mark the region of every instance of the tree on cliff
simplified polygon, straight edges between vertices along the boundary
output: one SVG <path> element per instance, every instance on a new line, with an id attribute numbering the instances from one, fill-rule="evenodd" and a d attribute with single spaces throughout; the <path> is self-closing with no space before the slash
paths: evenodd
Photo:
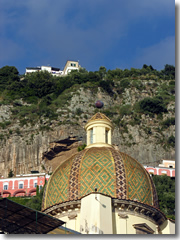
<path id="1" fill-rule="evenodd" d="M 8 178 L 10 178 L 14 176 L 14 174 L 12 170 L 13 169 L 11 169 L 8 174 Z"/>
<path id="2" fill-rule="evenodd" d="M 16 67 L 12 66 L 5 66 L 1 68 L 0 69 L 0 91 L 3 91 L 6 87 L 14 82 L 20 81 L 19 74 L 19 73 Z"/>

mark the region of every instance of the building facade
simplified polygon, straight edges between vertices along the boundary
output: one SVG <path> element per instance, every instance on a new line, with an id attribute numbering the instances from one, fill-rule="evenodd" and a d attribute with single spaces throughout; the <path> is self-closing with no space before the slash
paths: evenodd
<path id="1" fill-rule="evenodd" d="M 150 173 L 148 174 L 155 175 L 167 175 L 167 176 L 175 178 L 175 161 L 171 160 L 162 160 L 162 162 L 158 167 L 146 166 L 144 164 L 144 168 Z"/>
<path id="2" fill-rule="evenodd" d="M 35 174 L 31 174 L 17 175 L 16 177 L 12 178 L 1 178 L 0 181 L 0 197 L 6 197 L 10 196 L 11 197 L 28 196 L 32 196 L 36 195 L 36 190 L 37 184 L 41 190 L 45 183 L 45 179 L 48 180 L 50 176 L 44 173 L 37 173 Z"/>
<path id="3" fill-rule="evenodd" d="M 80 66 L 79 67 L 79 62 L 77 61 L 72 61 L 68 60 L 65 65 L 63 72 L 63 75 L 67 75 L 69 73 L 73 70 L 79 70 Z"/>

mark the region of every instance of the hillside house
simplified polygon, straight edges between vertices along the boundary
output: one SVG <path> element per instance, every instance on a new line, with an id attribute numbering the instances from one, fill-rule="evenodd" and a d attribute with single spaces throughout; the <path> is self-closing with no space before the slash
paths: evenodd
<path id="1" fill-rule="evenodd" d="M 47 71 L 53 75 L 56 76 L 64 76 L 71 72 L 73 70 L 79 70 L 80 66 L 78 61 L 72 61 L 68 60 L 65 65 L 65 66 L 63 70 L 59 70 L 61 69 L 59 68 L 49 66 L 45 66 L 31 67 L 27 67 L 26 70 L 25 75 L 35 72 L 42 71 Z"/>

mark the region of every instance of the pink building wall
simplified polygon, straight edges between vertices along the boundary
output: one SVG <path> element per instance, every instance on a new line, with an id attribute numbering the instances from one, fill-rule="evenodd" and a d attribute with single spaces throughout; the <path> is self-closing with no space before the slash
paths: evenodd
<path id="1" fill-rule="evenodd" d="M 0 197 L 5 197 L 12 196 L 10 197 L 23 196 L 32 196 L 36 195 L 36 184 L 41 187 L 43 187 L 45 183 L 45 178 L 48 182 L 48 180 L 50 176 L 45 174 L 41 174 L 35 175 L 31 174 L 33 175 L 24 175 L 17 177 L 17 176 L 14 178 L 5 178 L 7 179 L 1 178 L 0 181 Z M 20 188 L 19 184 L 23 184 L 21 187 L 23 188 Z M 3 186 L 6 185 L 7 187 Z"/>

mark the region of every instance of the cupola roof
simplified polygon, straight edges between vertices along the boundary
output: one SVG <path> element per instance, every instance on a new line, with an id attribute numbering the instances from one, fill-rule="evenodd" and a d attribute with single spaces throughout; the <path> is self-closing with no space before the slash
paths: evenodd
<path id="1" fill-rule="evenodd" d="M 154 184 L 149 174 L 139 162 L 128 155 L 112 148 L 104 147 L 90 147 L 92 148 L 85 149 L 69 158 L 56 169 L 48 181 L 43 200 L 43 210 L 47 209 L 57 204 L 79 200 L 88 194 L 94 192 L 97 188 L 97 192 L 111 197 L 117 199 L 137 201 L 158 208 L 158 199 Z"/>
<path id="2" fill-rule="evenodd" d="M 95 120 L 105 120 L 111 122 L 111 120 L 104 114 L 100 112 L 97 112 L 96 114 L 92 116 L 92 117 L 88 122 L 88 123 Z"/>

